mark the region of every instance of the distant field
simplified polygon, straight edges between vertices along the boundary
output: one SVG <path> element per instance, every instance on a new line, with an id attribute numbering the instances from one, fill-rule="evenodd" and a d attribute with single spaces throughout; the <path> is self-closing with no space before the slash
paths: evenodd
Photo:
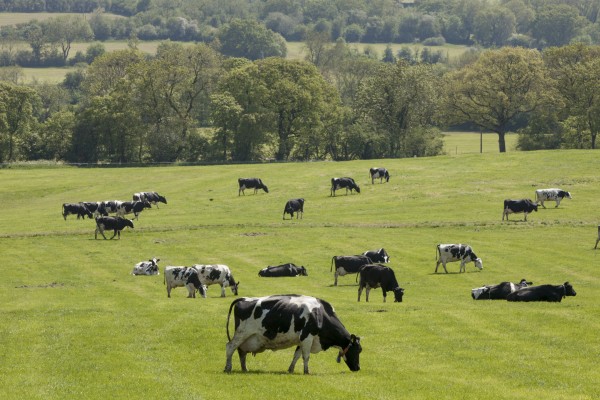
<path id="1" fill-rule="evenodd" d="M 484 133 L 482 136 L 482 140 L 480 143 L 480 134 L 477 132 L 444 132 L 444 153 L 450 155 L 476 153 L 480 153 L 480 144 L 482 141 L 482 153 L 499 153 L 498 139 L 498 135 L 494 133 Z M 507 134 L 505 138 L 507 152 L 516 151 L 515 147 L 517 142 L 518 135 L 514 134 Z"/>
<path id="2" fill-rule="evenodd" d="M 14 25 L 28 22 L 34 20 L 42 21 L 50 18 L 54 18 L 59 16 L 70 15 L 74 15 L 86 17 L 87 18 L 92 14 L 86 13 L 0 13 L 0 26 Z M 111 14 L 104 14 L 105 16 L 113 18 L 124 18 L 117 15 Z"/>

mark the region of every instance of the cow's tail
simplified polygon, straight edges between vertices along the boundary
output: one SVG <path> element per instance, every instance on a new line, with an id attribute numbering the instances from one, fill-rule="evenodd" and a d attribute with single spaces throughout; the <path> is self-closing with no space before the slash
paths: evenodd
<path id="1" fill-rule="evenodd" d="M 330 272 L 332 272 L 332 271 L 334 260 L 336 256 L 333 256 L 331 261 Z M 600 236 L 600 225 L 599 227 L 599 238 Z"/>
<path id="2" fill-rule="evenodd" d="M 245 298 L 238 298 L 233 301 L 230 306 L 227 319 L 226 328 L 228 341 L 230 342 L 231 340 L 230 331 L 229 333 L 230 318 L 231 312 L 234 306 L 240 301 L 244 299 Z"/>
<path id="3" fill-rule="evenodd" d="M 440 246 L 439 243 L 436 247 L 436 261 L 440 259 L 441 257 L 441 253 Z"/>

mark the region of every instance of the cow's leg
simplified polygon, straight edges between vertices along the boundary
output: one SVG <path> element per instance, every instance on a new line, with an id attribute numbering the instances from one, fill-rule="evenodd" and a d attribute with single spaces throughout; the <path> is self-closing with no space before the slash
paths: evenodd
<path id="1" fill-rule="evenodd" d="M 462 260 L 460 264 L 459 273 L 466 272 L 466 265 L 465 260 Z"/>
<path id="2" fill-rule="evenodd" d="M 544 200 L 541 200 L 540 202 L 543 208 L 546 208 L 544 204 Z"/>
<path id="3" fill-rule="evenodd" d="M 99 231 L 105 240 L 107 239 L 105 235 L 104 234 L 104 228 L 100 226 L 97 226 L 95 234 L 95 239 L 97 239 L 97 234 Z"/>
<path id="4" fill-rule="evenodd" d="M 366 302 L 370 301 L 369 300 L 369 295 L 371 288 L 367 283 L 366 288 L 366 293 L 365 291 L 366 297 Z"/>
<path id="5" fill-rule="evenodd" d="M 363 287 L 363 285 L 361 284 L 359 284 L 358 293 L 358 302 L 360 302 L 360 298 L 362 293 Z"/>
<path id="6" fill-rule="evenodd" d="M 384 304 L 386 301 L 387 293 L 382 287 L 383 296 L 383 300 Z"/>
<path id="7" fill-rule="evenodd" d="M 238 348 L 238 353 L 240 360 L 241 370 L 244 372 L 248 372 L 247 366 L 246 365 L 246 360 L 247 352 L 243 351 L 242 350 Z"/>
<path id="8" fill-rule="evenodd" d="M 302 350 L 300 346 L 297 346 L 291 363 L 288 369 L 289 374 L 290 373 L 293 373 L 295 368 L 295 366 L 298 360 L 302 354 Z"/>
<path id="9" fill-rule="evenodd" d="M 594 249 L 597 249 L 597 246 L 600 241 L 600 234 L 596 241 Z"/>
<path id="10" fill-rule="evenodd" d="M 236 332 L 230 342 L 226 343 L 226 365 L 223 372 L 231 372 L 232 368 L 232 357 L 235 350 L 237 350 L 240 358 L 241 367 L 243 372 L 247 372 L 246 363 L 246 357 L 247 353 L 238 348 L 247 340 L 249 336 L 243 336 L 240 333 Z"/>
<path id="11" fill-rule="evenodd" d="M 221 283 L 221 297 L 226 297 L 225 290 L 224 284 L 223 286 Z"/>
<path id="12" fill-rule="evenodd" d="M 167 284 L 167 290 L 168 298 L 170 298 L 171 289 L 172 289 L 170 285 L 171 284 Z"/>
<path id="13" fill-rule="evenodd" d="M 339 274 L 337 270 L 336 270 L 334 274 L 334 286 L 337 286 L 338 282 L 338 276 Z"/>
<path id="14" fill-rule="evenodd" d="M 527 221 L 527 217 L 528 213 L 526 212 L 524 212 L 524 221 Z"/>
<path id="15" fill-rule="evenodd" d="M 195 297 L 195 293 L 196 289 L 193 284 L 189 283 L 191 284 L 187 284 L 186 286 L 188 290 L 188 298 L 193 298 Z"/>
<path id="16" fill-rule="evenodd" d="M 556 204 L 555 208 L 559 207 L 559 206 L 561 199 L 559 198 L 556 199 Z"/>

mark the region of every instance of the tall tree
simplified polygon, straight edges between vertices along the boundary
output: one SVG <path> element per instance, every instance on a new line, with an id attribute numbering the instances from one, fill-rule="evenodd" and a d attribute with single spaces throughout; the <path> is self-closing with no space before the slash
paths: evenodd
<path id="1" fill-rule="evenodd" d="M 75 15 L 66 15 L 48 19 L 44 24 L 45 33 L 49 41 L 53 43 L 57 43 L 60 47 L 62 52 L 63 61 L 66 61 L 69 55 L 71 48 L 73 42 L 78 41 L 84 42 L 92 39 L 94 35 L 88 22 L 84 17 Z"/>
<path id="2" fill-rule="evenodd" d="M 37 94 L 33 89 L 23 86 L 14 85 L 4 82 L 0 82 L 0 160 L 15 161 L 18 155 L 17 147 L 19 140 L 30 134 L 32 128 L 36 123 L 35 113 L 40 104 L 40 100 Z"/>
<path id="3" fill-rule="evenodd" d="M 499 152 L 506 152 L 505 136 L 509 126 L 516 118 L 528 114 L 549 101 L 551 84 L 548 78 L 539 51 L 521 48 L 503 48 L 499 50 L 490 50 L 482 54 L 476 62 L 445 76 L 446 86 L 446 113 L 449 123 L 458 123 L 471 122 L 485 130 L 489 130 L 498 134 Z"/>
<path id="4" fill-rule="evenodd" d="M 286 43 L 282 36 L 268 29 L 259 23 L 253 20 L 245 20 L 235 19 L 221 29 L 218 35 L 221 45 L 221 52 L 225 55 L 236 57 L 243 57 L 254 60 L 275 56 L 280 57 L 285 57 L 287 53 Z"/>

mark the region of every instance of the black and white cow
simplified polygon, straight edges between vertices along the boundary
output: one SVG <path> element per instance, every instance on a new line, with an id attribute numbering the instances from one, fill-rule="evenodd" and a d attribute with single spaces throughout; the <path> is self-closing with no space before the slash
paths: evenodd
<path id="1" fill-rule="evenodd" d="M 353 178 L 347 177 L 343 177 L 341 178 L 331 178 L 331 191 L 330 196 L 335 196 L 336 189 L 337 190 L 345 188 L 346 190 L 346 195 L 348 194 L 348 190 L 350 190 L 350 194 L 354 189 L 358 193 L 360 193 L 360 188 L 355 182 Z"/>
<path id="2" fill-rule="evenodd" d="M 572 198 L 570 193 L 561 189 L 555 188 L 549 189 L 539 189 L 535 191 L 536 204 L 541 204 L 543 208 L 545 208 L 544 201 L 552 200 L 556 202 L 555 208 L 558 207 L 562 199 L 566 198 L 570 199 Z"/>
<path id="3" fill-rule="evenodd" d="M 343 276 L 347 274 L 354 273 L 358 273 L 363 266 L 372 263 L 372 261 L 369 257 L 362 255 L 356 255 L 352 256 L 333 256 L 331 264 L 330 273 L 335 263 L 334 286 L 337 286 L 338 280 L 338 276 Z"/>
<path id="4" fill-rule="evenodd" d="M 200 281 L 198 272 L 194 267 L 174 266 L 167 266 L 164 270 L 164 283 L 166 286 L 168 296 L 170 299 L 170 293 L 173 288 L 180 287 L 186 287 L 188 291 L 188 298 L 196 298 L 196 289 L 202 297 L 206 298 L 206 287 Z"/>
<path id="5" fill-rule="evenodd" d="M 100 207 L 102 213 L 107 215 L 110 214 L 116 214 L 122 201 L 117 200 L 114 200 L 110 201 L 105 201 L 101 202 Z"/>
<path id="6" fill-rule="evenodd" d="M 129 227 L 134 228 L 133 221 L 131 220 L 120 217 L 101 217 L 97 217 L 96 221 L 95 240 L 99 231 L 105 240 L 104 230 L 113 230 L 114 232 L 113 236 L 109 239 L 113 239 L 117 234 L 120 240 L 120 233 L 125 227 Z"/>
<path id="7" fill-rule="evenodd" d="M 597 246 L 600 241 L 600 224 L 598 227 L 598 234 L 594 249 L 597 249 Z"/>
<path id="8" fill-rule="evenodd" d="M 532 285 L 532 282 L 528 282 L 526 279 L 522 279 L 519 283 L 507 282 L 502 282 L 496 285 L 487 285 L 477 288 L 472 289 L 471 292 L 472 298 L 475 300 L 488 300 L 505 299 L 511 293 L 515 291 Z"/>
<path id="9" fill-rule="evenodd" d="M 370 168 L 370 176 L 372 180 L 372 184 L 374 184 L 375 179 L 380 179 L 381 184 L 384 178 L 387 182 L 389 182 L 390 176 L 388 170 L 385 168 L 378 168 L 374 167 L 376 168 Z"/>
<path id="10" fill-rule="evenodd" d="M 502 218 L 503 221 L 506 216 L 506 220 L 509 220 L 508 215 L 512 213 L 524 213 L 524 221 L 527 221 L 527 215 L 533 211 L 537 212 L 538 208 L 537 204 L 530 199 L 525 199 L 515 200 L 505 199 L 504 202 L 504 206 Z"/>
<path id="11" fill-rule="evenodd" d="M 477 257 L 470 246 L 461 244 L 437 244 L 437 257 L 435 273 L 437 273 L 440 263 L 447 274 L 446 263 L 460 261 L 460 265 L 459 272 L 466 272 L 466 263 L 472 261 L 474 262 L 475 267 L 481 270 L 483 269 L 482 260 Z"/>
<path id="12" fill-rule="evenodd" d="M 158 205 L 159 202 L 167 205 L 167 201 L 165 197 L 156 192 L 144 192 L 144 194 L 145 200 L 159 208 Z"/>
<path id="13" fill-rule="evenodd" d="M 389 267 L 378 264 L 370 264 L 363 267 L 360 271 L 360 278 L 358 292 L 358 300 L 360 303 L 360 299 L 363 288 L 366 288 L 366 301 L 369 302 L 369 293 L 371 289 L 377 288 L 381 287 L 383 292 L 383 301 L 386 302 L 386 296 L 388 291 L 394 292 L 395 302 L 402 302 L 404 291 L 404 289 L 400 288 L 395 276 L 394 271 Z"/>
<path id="14" fill-rule="evenodd" d="M 131 275 L 159 275 L 158 262 L 161 260 L 157 258 L 152 258 L 152 259 L 135 264 Z"/>
<path id="15" fill-rule="evenodd" d="M 321 299 L 300 295 L 276 295 L 259 298 L 242 298 L 234 300 L 230 307 L 227 320 L 227 336 L 229 341 L 226 346 L 226 359 L 225 372 L 232 372 L 232 354 L 237 350 L 240 360 L 242 371 L 247 372 L 246 357 L 248 353 L 256 354 L 269 350 L 278 350 L 297 346 L 288 372 L 293 373 L 297 361 L 302 355 L 304 366 L 304 375 L 309 373 L 308 365 L 310 353 L 317 353 L 333 347 L 339 349 L 337 361 L 343 359 L 351 371 L 360 371 L 359 355 L 362 350 L 359 337 L 349 333 L 337 316 L 332 305 Z M 229 328 L 232 309 L 234 314 L 235 332 L 233 338 L 230 337 Z"/>
<path id="16" fill-rule="evenodd" d="M 298 198 L 296 199 L 292 199 L 288 201 L 287 202 L 284 208 L 283 214 L 283 218 L 285 221 L 285 216 L 286 214 L 290 214 L 290 219 L 293 219 L 294 212 L 296 212 L 297 220 L 299 215 L 302 220 L 303 213 L 304 199 L 302 198 Z"/>
<path id="17" fill-rule="evenodd" d="M 363 255 L 368 257 L 372 262 L 373 263 L 387 263 L 391 260 L 388 254 L 383 247 L 378 250 L 372 250 L 364 252 Z"/>
<path id="18" fill-rule="evenodd" d="M 245 189 L 254 189 L 254 194 L 256 194 L 259 189 L 263 190 L 267 193 L 269 193 L 268 188 L 262 181 L 260 178 L 239 178 L 238 181 L 239 186 L 238 195 L 243 194 L 245 195 Z"/>
<path id="19" fill-rule="evenodd" d="M 83 202 L 83 203 L 90 212 L 92 212 L 94 218 L 98 217 L 99 216 L 108 216 L 108 214 L 104 209 L 102 206 L 102 202 Z"/>
<path id="20" fill-rule="evenodd" d="M 201 283 L 207 287 L 214 284 L 217 284 L 221 286 L 221 297 L 225 297 L 225 288 L 230 287 L 234 295 L 238 295 L 239 282 L 236 282 L 228 266 L 219 264 L 209 265 L 196 264 L 192 266 L 198 271 L 198 276 Z"/>
<path id="21" fill-rule="evenodd" d="M 63 203 L 62 208 L 62 214 L 65 221 L 68 215 L 76 215 L 78 219 L 85 219 L 85 215 L 86 216 L 91 219 L 93 217 L 93 213 L 87 208 L 83 202 L 78 203 Z"/>
<path id="22" fill-rule="evenodd" d="M 561 285 L 548 285 L 550 284 L 529 287 L 521 289 L 509 294 L 506 299 L 509 301 L 518 302 L 540 301 L 555 302 L 561 302 L 562 298 L 569 296 L 576 296 L 576 293 L 573 287 L 568 281 Z"/>
<path id="23" fill-rule="evenodd" d="M 134 214 L 136 221 L 139 215 L 143 210 L 147 208 L 151 208 L 151 204 L 146 200 L 144 201 L 128 201 L 120 202 L 117 206 L 117 210 L 116 212 L 117 216 L 123 217 L 127 214 Z"/>
<path id="24" fill-rule="evenodd" d="M 304 276 L 308 276 L 306 269 L 303 265 L 299 267 L 292 263 L 287 263 L 282 265 L 274 266 L 269 266 L 259 271 L 258 275 L 261 277 L 289 277 Z"/>

